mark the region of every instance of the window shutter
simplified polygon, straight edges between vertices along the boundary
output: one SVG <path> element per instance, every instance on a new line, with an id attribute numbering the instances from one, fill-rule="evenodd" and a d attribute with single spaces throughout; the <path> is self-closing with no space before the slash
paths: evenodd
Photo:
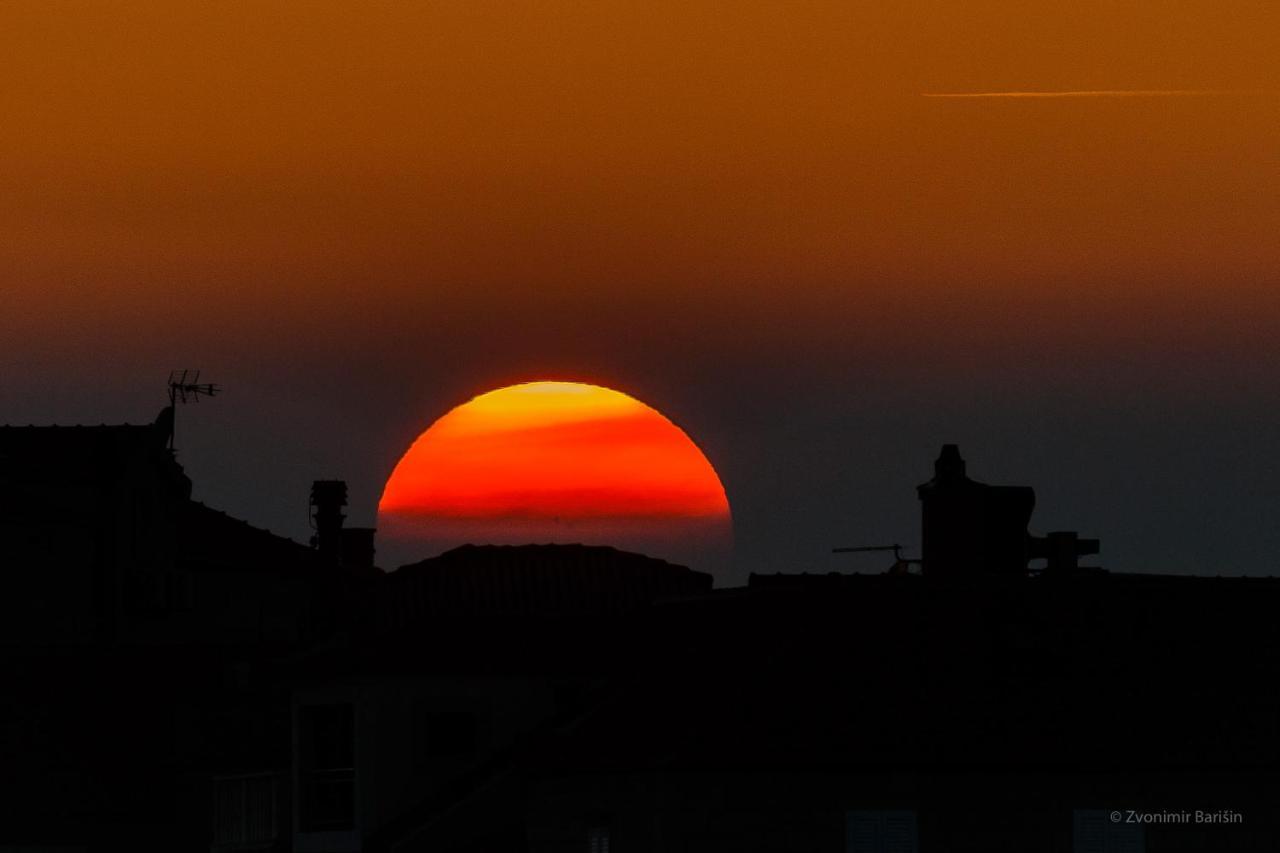
<path id="1" fill-rule="evenodd" d="M 1142 825 L 1111 821 L 1111 812 L 1103 810 L 1075 810 L 1073 817 L 1073 853 L 1145 853 L 1145 834 Z"/>
<path id="2" fill-rule="evenodd" d="M 861 810 L 848 812 L 846 816 L 846 853 L 918 853 L 916 812 L 908 810 Z"/>

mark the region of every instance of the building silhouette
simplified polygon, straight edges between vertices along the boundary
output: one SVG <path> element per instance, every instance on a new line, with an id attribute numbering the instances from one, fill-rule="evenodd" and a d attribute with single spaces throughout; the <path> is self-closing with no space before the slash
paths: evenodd
<path id="1" fill-rule="evenodd" d="M 1035 503 L 1034 491 L 1030 487 L 989 485 L 972 480 L 966 475 L 966 464 L 955 444 L 944 445 L 935 465 L 935 477 L 916 489 L 922 505 L 922 563 L 925 572 L 936 577 L 972 576 L 976 574 L 1026 575 L 1030 559 L 1045 558 L 1047 571 L 1058 572 L 1077 570 L 1079 557 L 1099 553 L 1100 545 L 1097 540 L 1081 540 L 1074 531 L 1054 532 L 1042 538 L 1029 535 L 1028 527 Z"/>
<path id="2" fill-rule="evenodd" d="M 969 479 L 958 448 L 944 445 L 932 480 L 921 486 L 922 572 L 870 575 L 754 574 L 745 587 L 712 590 L 709 575 L 638 555 L 586 546 L 465 547 L 387 573 L 374 567 L 374 531 L 345 527 L 346 485 L 319 479 L 311 490 L 315 543 L 298 544 L 191 500 L 191 482 L 168 448 L 172 412 L 143 426 L 0 427 L 0 656 L 5 688 L 0 713 L 0 851 L 615 851 L 1236 851 L 1273 849 L 1280 838 L 1280 621 L 1280 583 L 1270 578 L 1203 578 L 1120 574 L 1077 566 L 1100 545 L 1070 532 L 1029 534 L 1035 496 L 1029 488 L 989 486 Z"/>

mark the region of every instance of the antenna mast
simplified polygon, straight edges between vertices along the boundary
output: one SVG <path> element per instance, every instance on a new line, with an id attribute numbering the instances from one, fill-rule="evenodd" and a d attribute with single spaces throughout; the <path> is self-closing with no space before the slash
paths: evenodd
<path id="1" fill-rule="evenodd" d="M 894 558 L 894 564 L 890 571 L 892 573 L 906 573 L 911 565 L 922 565 L 921 559 L 903 558 L 901 552 L 903 547 L 899 544 L 886 545 L 849 547 L 837 547 L 832 549 L 832 553 L 859 553 L 892 551 Z"/>
<path id="2" fill-rule="evenodd" d="M 170 371 L 168 382 L 168 393 L 170 410 L 176 415 L 176 404 L 197 403 L 202 395 L 212 397 L 221 392 L 222 388 L 216 384 L 199 382 L 200 370 Z M 168 446 L 170 450 L 174 450 L 174 437 L 176 433 L 176 427 L 171 427 Z"/>

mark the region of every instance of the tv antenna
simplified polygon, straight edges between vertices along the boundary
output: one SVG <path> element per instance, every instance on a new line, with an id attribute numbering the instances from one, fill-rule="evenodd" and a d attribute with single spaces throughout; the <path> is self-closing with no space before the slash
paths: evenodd
<path id="1" fill-rule="evenodd" d="M 175 370 L 170 372 L 168 382 L 168 392 L 170 413 L 176 414 L 176 404 L 198 403 L 200 396 L 214 397 L 223 389 L 216 384 L 199 382 L 200 371 L 185 369 L 180 371 Z M 169 441 L 169 449 L 174 450 L 174 436 L 176 431 L 171 422 Z"/>
<path id="2" fill-rule="evenodd" d="M 922 561 L 918 559 L 903 558 L 901 554 L 902 548 L 900 544 L 886 545 L 849 547 L 838 547 L 832 549 L 832 553 L 856 553 L 893 551 L 894 563 L 890 571 L 896 574 L 908 573 L 910 565 L 920 565 Z"/>

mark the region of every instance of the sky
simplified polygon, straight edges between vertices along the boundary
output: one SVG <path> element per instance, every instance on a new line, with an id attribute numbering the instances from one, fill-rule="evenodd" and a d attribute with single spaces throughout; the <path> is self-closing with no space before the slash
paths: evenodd
<path id="1" fill-rule="evenodd" d="M 1274 574 L 1280 547 L 1280 376 L 1280 7 L 1273 2 L 898 2 L 541 2 L 309 3 L 11 2 L 0 14 L 0 423 L 144 422 L 162 406 L 169 368 L 198 367 L 227 393 L 178 413 L 178 449 L 201 499 L 257 524 L 305 540 L 309 481 L 340 476 L 352 484 L 351 522 L 372 525 L 384 480 L 417 435 L 447 410 L 491 388 L 538 379 L 586 381 L 622 390 L 662 412 L 692 436 L 719 473 L 733 511 L 736 571 L 879 570 L 874 558 L 833 557 L 832 546 L 919 541 L 916 495 L 942 442 L 958 442 L 975 479 L 1037 487 L 1036 532 L 1068 528 L 1103 539 L 1099 564 L 1126 571 Z"/>

